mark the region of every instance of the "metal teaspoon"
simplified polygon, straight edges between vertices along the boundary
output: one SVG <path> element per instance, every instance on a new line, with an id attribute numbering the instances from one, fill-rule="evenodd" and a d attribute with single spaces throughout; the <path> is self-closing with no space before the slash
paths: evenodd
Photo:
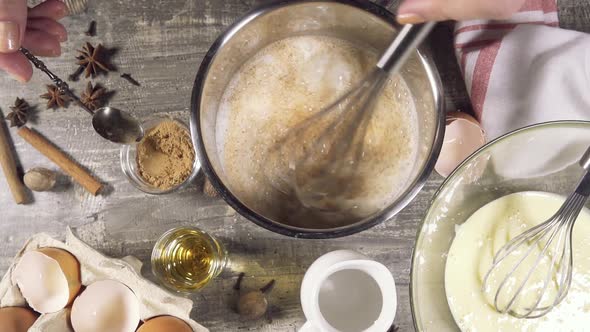
<path id="1" fill-rule="evenodd" d="M 54 74 L 45 66 L 45 64 L 26 49 L 21 47 L 20 50 L 31 62 L 34 66 L 46 74 L 53 82 L 61 92 L 69 96 L 80 107 L 92 116 L 92 123 L 96 132 L 104 138 L 114 143 L 127 144 L 133 144 L 140 141 L 143 137 L 145 131 L 136 118 L 126 112 L 110 107 L 103 107 L 94 111 L 85 106 L 81 101 L 79 97 L 70 90 L 69 85 Z"/>

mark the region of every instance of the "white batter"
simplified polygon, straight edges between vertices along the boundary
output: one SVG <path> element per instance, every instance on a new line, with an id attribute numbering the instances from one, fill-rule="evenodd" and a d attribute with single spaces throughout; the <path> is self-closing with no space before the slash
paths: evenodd
<path id="1" fill-rule="evenodd" d="M 276 180 L 268 177 L 280 177 L 286 164 L 275 167 L 265 160 L 268 149 L 291 128 L 332 102 L 358 82 L 376 65 L 377 53 L 366 47 L 360 47 L 344 40 L 325 36 L 300 36 L 277 41 L 264 48 L 244 64 L 230 82 L 222 98 L 218 114 L 216 131 L 219 155 L 231 189 L 243 201 L 256 210 L 265 210 L 264 214 L 301 227 L 327 228 L 350 222 L 333 218 L 321 218 L 295 204 L 294 198 L 286 198 L 268 184 Z M 417 156 L 417 118 L 410 92 L 402 78 L 397 76 L 387 82 L 376 105 L 375 112 L 368 129 L 364 156 L 371 166 L 371 175 L 362 178 L 358 196 L 363 200 L 355 207 L 361 216 L 374 213 L 392 202 L 394 196 L 404 189 Z"/>
<path id="2" fill-rule="evenodd" d="M 572 286 L 565 300 L 545 316 L 535 319 L 518 319 L 506 314 L 500 314 L 494 310 L 490 303 L 492 298 L 482 292 L 482 281 L 491 264 L 493 255 L 504 244 L 527 228 L 546 220 L 554 214 L 566 199 L 554 194 L 538 192 L 523 192 L 505 196 L 485 205 L 477 211 L 463 224 L 458 228 L 447 258 L 445 277 L 445 284 L 448 303 L 456 322 L 462 331 L 482 332 L 487 331 L 533 331 L 537 332 L 590 331 L 590 214 L 587 208 L 583 210 L 574 226 L 573 241 L 573 249 L 574 265 Z"/>

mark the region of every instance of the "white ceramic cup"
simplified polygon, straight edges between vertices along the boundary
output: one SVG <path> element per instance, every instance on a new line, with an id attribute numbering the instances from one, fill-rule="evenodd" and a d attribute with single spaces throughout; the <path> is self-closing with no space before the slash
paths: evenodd
<path id="1" fill-rule="evenodd" d="M 317 259 L 309 268 L 304 277 L 301 287 L 301 305 L 307 321 L 299 332 L 385 332 L 392 326 L 395 316 L 397 305 L 396 289 L 394 279 L 390 271 L 382 264 L 371 260 L 362 254 L 348 250 L 338 250 L 326 254 Z"/>

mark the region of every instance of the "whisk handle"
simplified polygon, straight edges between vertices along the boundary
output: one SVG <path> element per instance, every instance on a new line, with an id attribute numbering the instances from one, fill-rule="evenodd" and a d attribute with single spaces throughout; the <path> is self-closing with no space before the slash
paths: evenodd
<path id="1" fill-rule="evenodd" d="M 580 166 L 585 169 L 586 172 L 578 185 L 575 192 L 587 198 L 590 194 L 590 146 L 586 151 L 582 157 L 579 162 Z"/>
<path id="2" fill-rule="evenodd" d="M 395 72 L 402 66 L 410 55 L 411 55 L 415 48 L 419 46 L 436 24 L 435 22 L 428 22 L 428 23 L 412 25 L 411 24 L 405 25 L 402 28 L 378 62 L 376 66 L 387 72 Z"/>
<path id="3" fill-rule="evenodd" d="M 576 193 L 585 197 L 585 198 L 589 198 L 587 197 L 590 196 L 590 172 L 586 172 L 585 176 L 583 177 L 575 191 Z"/>
<path id="4" fill-rule="evenodd" d="M 585 169 L 586 171 L 590 171 L 590 147 L 589 147 L 581 158 L 579 163 L 581 167 Z"/>

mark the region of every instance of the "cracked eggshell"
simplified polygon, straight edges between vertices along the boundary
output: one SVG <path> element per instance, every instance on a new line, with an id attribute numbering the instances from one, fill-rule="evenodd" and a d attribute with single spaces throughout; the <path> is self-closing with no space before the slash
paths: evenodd
<path id="1" fill-rule="evenodd" d="M 102 280 L 90 284 L 73 303 L 71 314 L 71 321 L 74 332 L 134 332 L 140 322 L 139 301 L 133 292 L 125 285 L 120 282 L 113 280 Z"/>
<path id="2" fill-rule="evenodd" d="M 184 332 L 193 332 L 192 328 L 188 324 L 182 320 L 173 316 L 157 316 L 159 317 L 152 318 L 146 321 L 136 332 L 161 332 L 165 331 Z"/>
<path id="3" fill-rule="evenodd" d="M 27 308 L 17 307 L 7 307 L 3 308 L 0 308 L 0 331 L 5 332 L 27 332 L 30 327 L 32 326 L 39 316 L 39 315 L 32 310 Z"/>
<path id="4" fill-rule="evenodd" d="M 435 166 L 436 172 L 444 177 L 449 176 L 459 164 L 460 164 L 470 155 L 485 144 L 485 132 L 477 120 L 468 114 L 461 112 L 452 112 L 447 115 L 445 135 L 440 154 Z"/>
<path id="5" fill-rule="evenodd" d="M 13 280 L 18 286 L 23 296 L 31 308 L 40 313 L 51 313 L 56 312 L 64 308 L 70 304 L 79 291 L 81 286 L 80 265 L 77 259 L 71 254 L 63 249 L 53 248 L 40 248 L 40 249 L 26 252 L 20 259 L 15 268 L 12 275 Z"/>

